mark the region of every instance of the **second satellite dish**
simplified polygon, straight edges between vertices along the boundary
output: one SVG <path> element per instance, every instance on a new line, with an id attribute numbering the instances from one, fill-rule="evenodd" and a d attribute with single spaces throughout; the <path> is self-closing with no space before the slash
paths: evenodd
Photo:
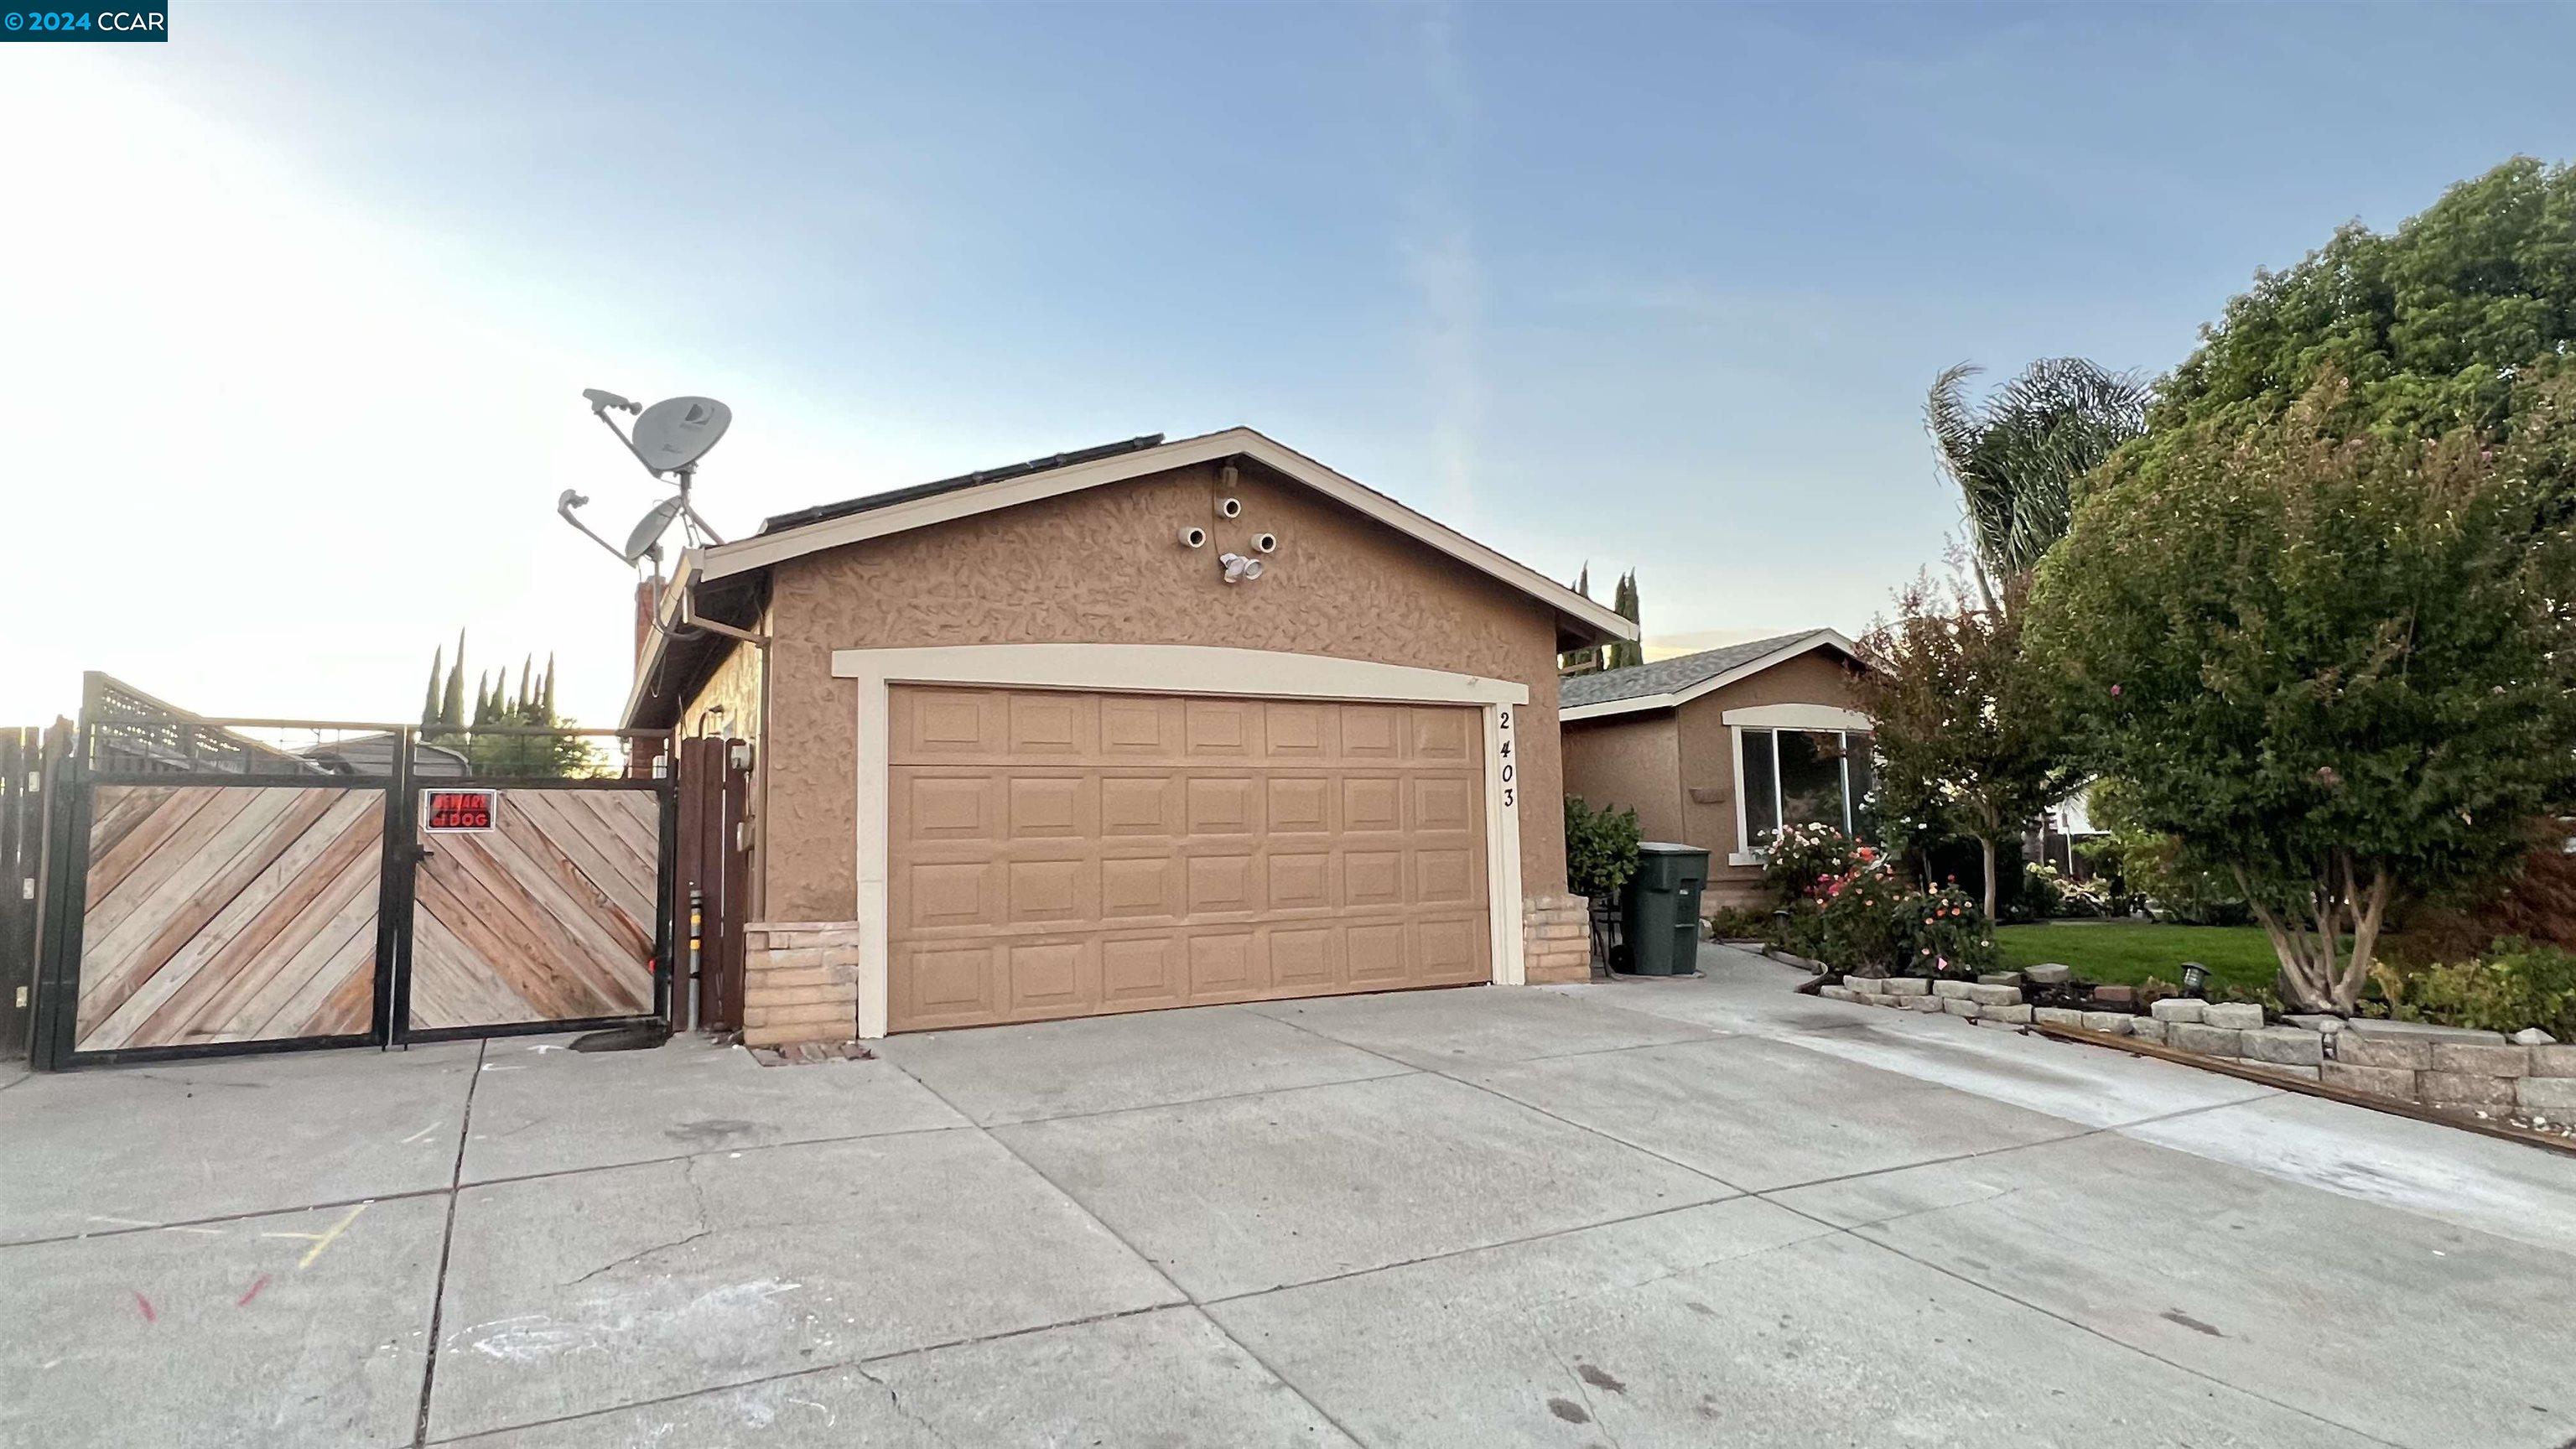
<path id="1" fill-rule="evenodd" d="M 642 518 L 631 532 L 621 554 L 630 565 L 654 552 L 661 537 L 669 528 L 684 506 L 683 500 L 676 496 L 660 502 Z"/>
<path id="2" fill-rule="evenodd" d="M 680 471 L 692 466 L 721 439 L 730 423 L 730 409 L 713 398 L 686 396 L 664 400 L 645 408 L 634 422 L 631 446 L 648 468 L 658 472 Z"/>

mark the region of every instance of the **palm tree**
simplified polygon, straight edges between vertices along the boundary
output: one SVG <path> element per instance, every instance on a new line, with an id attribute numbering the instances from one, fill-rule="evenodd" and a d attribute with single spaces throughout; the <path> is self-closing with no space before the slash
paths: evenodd
<path id="1" fill-rule="evenodd" d="M 1999 584 L 2028 574 L 2068 528 L 2073 483 L 2142 431 L 2151 388 L 2132 374 L 2111 372 L 2084 358 L 2051 358 L 2038 360 L 1979 404 L 1968 401 L 1965 384 L 1983 369 L 1965 362 L 1940 372 L 1927 397 L 1924 415 L 1940 467 L 1960 490 L 1971 535 L 1971 561 L 1978 590 L 1988 609 L 1999 607 Z"/>

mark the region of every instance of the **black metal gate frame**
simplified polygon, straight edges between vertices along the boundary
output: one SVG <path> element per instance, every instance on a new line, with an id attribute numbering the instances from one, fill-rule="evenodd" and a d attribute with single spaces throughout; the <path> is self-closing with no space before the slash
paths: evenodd
<path id="1" fill-rule="evenodd" d="M 93 764 L 104 676 L 88 675 L 77 738 L 61 778 L 69 808 L 49 812 L 43 951 L 37 966 L 32 1067 L 39 1070 L 373 1046 L 383 1049 L 455 1040 L 560 1033 L 669 1021 L 675 967 L 673 897 L 678 815 L 675 771 L 668 765 L 656 778 L 528 779 L 507 778 L 439 779 L 438 789 L 622 789 L 659 795 L 653 1006 L 649 1015 L 412 1030 L 408 1024 L 415 872 L 422 853 L 415 821 L 423 785 L 414 768 L 416 727 L 340 722 L 188 717 L 177 724 L 220 732 L 230 727 L 371 731 L 396 736 L 391 776 L 373 779 L 300 772 L 187 768 L 99 771 Z M 117 784 L 271 786 L 386 791 L 372 1019 L 368 1033 L 85 1051 L 75 1049 L 94 788 Z M 586 734 L 665 738 L 667 732 L 504 730 L 486 726 L 481 733 Z"/>

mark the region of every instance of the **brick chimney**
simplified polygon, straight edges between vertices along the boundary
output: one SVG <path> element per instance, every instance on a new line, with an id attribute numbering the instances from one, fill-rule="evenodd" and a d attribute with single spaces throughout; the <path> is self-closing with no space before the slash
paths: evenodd
<path id="1" fill-rule="evenodd" d="M 655 631 L 658 602 L 657 578 L 649 576 L 638 582 L 635 592 L 634 635 L 634 662 L 639 674 L 650 642 Z"/>

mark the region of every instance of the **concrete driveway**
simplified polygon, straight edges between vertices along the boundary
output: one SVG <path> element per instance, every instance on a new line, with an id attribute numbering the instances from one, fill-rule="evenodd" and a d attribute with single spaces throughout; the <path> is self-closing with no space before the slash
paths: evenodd
<path id="1" fill-rule="evenodd" d="M 0 1444 L 125 1446 L 1089 1444 L 1851 1445 L 2560 1446 L 2576 1435 L 2576 1159 L 1971 1022 L 1805 999 L 1776 964 L 1709 946 L 1702 980 L 1344 998 L 893 1039 L 877 1061 L 769 1069 L 702 1043 L 591 1057 L 530 1040 L 111 1071 L 0 1084 Z"/>

